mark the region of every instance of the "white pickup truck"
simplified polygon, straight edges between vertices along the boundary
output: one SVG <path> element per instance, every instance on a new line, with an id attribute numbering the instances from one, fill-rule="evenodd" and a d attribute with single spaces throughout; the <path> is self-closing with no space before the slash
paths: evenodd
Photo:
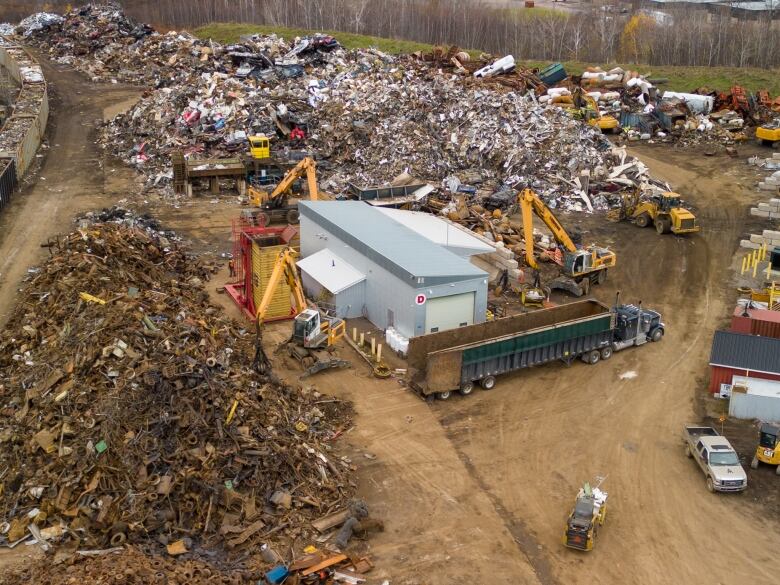
<path id="1" fill-rule="evenodd" d="M 695 460 L 706 476 L 707 489 L 712 492 L 741 492 L 747 488 L 747 476 L 739 461 L 738 455 L 726 438 L 720 435 L 713 427 L 685 426 L 683 433 L 686 455 Z"/>

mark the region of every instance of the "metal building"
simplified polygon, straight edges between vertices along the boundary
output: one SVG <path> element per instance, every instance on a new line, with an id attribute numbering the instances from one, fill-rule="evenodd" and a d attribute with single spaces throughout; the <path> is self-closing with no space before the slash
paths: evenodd
<path id="1" fill-rule="evenodd" d="M 467 260 L 366 203 L 357 201 L 307 201 L 299 203 L 302 259 L 299 264 L 305 289 L 308 295 L 334 307 L 339 316 L 364 316 L 379 328 L 393 327 L 403 335 L 409 337 L 484 322 L 487 304 L 487 273 L 473 265 Z"/>

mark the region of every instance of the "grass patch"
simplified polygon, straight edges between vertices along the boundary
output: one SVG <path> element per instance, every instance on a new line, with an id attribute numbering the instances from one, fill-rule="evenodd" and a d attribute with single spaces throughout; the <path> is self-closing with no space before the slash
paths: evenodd
<path id="1" fill-rule="evenodd" d="M 627 70 L 634 70 L 653 79 L 666 78 L 668 82 L 658 87 L 673 91 L 688 92 L 701 87 L 706 87 L 711 90 L 728 91 L 732 85 L 741 85 L 750 93 L 766 88 L 772 95 L 780 94 L 780 70 L 768 70 L 752 68 L 714 67 L 661 66 L 626 64 L 600 65 L 605 71 L 617 66 Z M 569 61 L 563 63 L 568 74 L 580 74 L 590 65 L 586 63 Z M 542 61 L 525 61 L 520 63 L 527 67 L 544 67 L 550 63 Z"/>
<path id="2" fill-rule="evenodd" d="M 334 31 L 321 31 L 263 25 L 227 23 L 214 23 L 197 28 L 193 31 L 194 35 L 202 39 L 210 38 L 222 44 L 237 43 L 241 35 L 249 35 L 258 33 L 267 35 L 275 34 L 289 41 L 298 36 L 305 36 L 320 32 L 324 32 L 333 36 L 347 49 L 365 48 L 374 47 L 386 53 L 395 54 L 412 53 L 418 51 L 431 51 L 433 45 L 411 41 L 385 38 Z M 479 51 L 473 52 L 478 55 Z"/>

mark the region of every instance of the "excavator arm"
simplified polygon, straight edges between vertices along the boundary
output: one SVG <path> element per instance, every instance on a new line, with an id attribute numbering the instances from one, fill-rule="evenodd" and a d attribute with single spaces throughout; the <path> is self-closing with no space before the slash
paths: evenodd
<path id="1" fill-rule="evenodd" d="M 276 201 L 282 198 L 291 190 L 293 183 L 305 174 L 306 176 L 310 200 L 319 200 L 319 195 L 316 176 L 316 164 L 313 158 L 306 157 L 290 170 L 286 174 L 273 191 L 267 196 L 262 192 L 254 188 L 250 188 L 250 198 L 252 203 L 258 206 L 267 201 Z"/>
<path id="2" fill-rule="evenodd" d="M 533 222 L 533 214 L 537 215 L 545 224 L 551 232 L 557 242 L 570 252 L 575 252 L 577 248 L 566 231 L 549 208 L 544 203 L 531 189 L 523 189 L 518 198 L 522 214 L 526 259 L 528 265 L 535 269 L 539 268 L 534 255 Z"/>
<path id="3" fill-rule="evenodd" d="M 262 328 L 269 308 L 278 287 L 284 278 L 290 287 L 294 298 L 296 314 L 306 309 L 306 302 L 302 286 L 295 262 L 299 254 L 292 248 L 287 248 L 279 254 L 276 260 L 270 277 L 266 285 L 264 293 L 256 313 L 256 343 L 255 366 L 260 373 L 265 373 L 269 370 L 270 362 L 262 346 Z"/>

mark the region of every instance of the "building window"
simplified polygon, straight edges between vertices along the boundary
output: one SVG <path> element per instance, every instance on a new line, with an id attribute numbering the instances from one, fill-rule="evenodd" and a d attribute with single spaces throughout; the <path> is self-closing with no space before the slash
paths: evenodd
<path id="1" fill-rule="evenodd" d="M 468 323 L 467 322 L 463 322 L 459 324 L 460 327 L 467 326 Z"/>
<path id="2" fill-rule="evenodd" d="M 439 331 L 439 328 L 437 327 L 433 327 L 435 328 L 431 328 L 431 333 L 434 333 Z"/>
<path id="3" fill-rule="evenodd" d="M 425 280 L 424 281 L 424 277 L 417 277 L 417 283 L 420 284 L 424 284 Z"/>

